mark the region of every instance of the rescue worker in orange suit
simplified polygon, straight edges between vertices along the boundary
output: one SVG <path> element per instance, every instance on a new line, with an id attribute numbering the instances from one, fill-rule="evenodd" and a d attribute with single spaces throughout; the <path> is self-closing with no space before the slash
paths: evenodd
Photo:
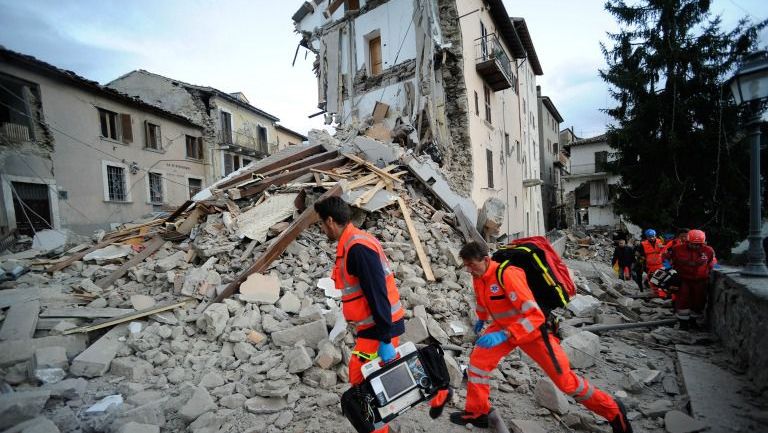
<path id="1" fill-rule="evenodd" d="M 706 302 L 707 287 L 710 273 L 716 262 L 714 250 L 706 244 L 706 234 L 700 230 L 690 230 L 687 235 L 687 241 L 672 248 L 667 255 L 673 268 L 677 271 L 681 282 L 675 301 L 675 311 L 681 329 L 686 330 L 693 326 L 698 326 L 697 322 L 703 315 Z"/>
<path id="2" fill-rule="evenodd" d="M 663 255 L 665 251 L 664 244 L 656 236 L 655 230 L 651 229 L 647 229 L 644 233 L 646 239 L 641 242 L 642 256 L 645 262 L 646 282 L 656 270 L 663 268 Z M 662 298 L 666 298 L 667 296 L 666 292 L 660 288 L 652 287 L 658 297 Z"/>
<path id="3" fill-rule="evenodd" d="M 361 370 L 363 364 L 378 357 L 385 363 L 395 359 L 399 336 L 404 333 L 404 310 L 400 303 L 399 294 L 390 265 L 378 240 L 366 232 L 355 227 L 351 222 L 351 209 L 340 197 L 330 197 L 314 203 L 314 209 L 320 217 L 321 228 L 331 241 L 338 241 L 335 265 L 332 276 L 336 288 L 342 291 L 342 311 L 346 320 L 354 325 L 357 337 L 349 366 L 349 380 L 352 385 L 360 384 L 364 379 Z M 388 432 L 388 425 L 375 431 L 383 433 Z"/>
<path id="4" fill-rule="evenodd" d="M 621 403 L 597 388 L 584 378 L 577 375 L 570 369 L 569 361 L 557 338 L 548 332 L 546 342 L 542 328 L 546 320 L 527 283 L 524 270 L 509 265 L 502 274 L 502 285 L 497 278 L 498 263 L 489 258 L 487 246 L 474 242 L 464 245 L 459 254 L 465 267 L 472 276 L 477 305 L 476 312 L 479 319 L 474 329 L 481 334 L 469 358 L 467 394 L 464 411 L 452 413 L 450 418 L 453 423 L 461 425 L 471 424 L 476 427 L 487 427 L 491 407 L 489 399 L 492 372 L 503 357 L 518 347 L 537 363 L 551 379 L 558 388 L 592 411 L 608 420 L 615 433 L 632 433 L 632 428 L 626 417 L 626 411 Z M 490 322 L 488 328 L 482 333 L 485 322 Z"/>
<path id="5" fill-rule="evenodd" d="M 349 367 L 349 380 L 352 385 L 360 384 L 364 379 L 361 370 L 363 364 L 378 357 L 385 363 L 394 359 L 396 355 L 395 348 L 399 342 L 399 336 L 404 333 L 404 311 L 399 300 L 399 295 L 392 270 L 380 244 L 373 236 L 355 227 L 351 222 L 351 209 L 344 201 L 337 197 L 330 197 L 314 204 L 314 208 L 320 218 L 320 226 L 330 241 L 338 241 L 336 259 L 332 275 L 336 288 L 342 291 L 342 312 L 346 320 L 354 324 L 357 336 Z M 432 418 L 438 418 L 453 394 L 451 389 L 437 391 L 437 395 L 431 400 L 429 413 Z M 388 425 L 375 432 L 388 433 Z"/>

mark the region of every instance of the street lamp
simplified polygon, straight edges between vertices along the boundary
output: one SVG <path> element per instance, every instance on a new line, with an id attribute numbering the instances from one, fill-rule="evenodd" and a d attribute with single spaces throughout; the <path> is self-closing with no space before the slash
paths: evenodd
<path id="1" fill-rule="evenodd" d="M 749 130 L 748 134 L 750 142 L 750 213 L 749 246 L 747 254 L 748 262 L 741 274 L 745 276 L 758 277 L 768 277 L 768 269 L 765 264 L 765 254 L 762 247 L 762 238 L 761 234 L 762 222 L 761 212 L 760 167 L 760 128 L 762 109 L 762 105 L 768 98 L 768 51 L 759 51 L 748 55 L 743 59 L 730 84 L 732 92 L 737 104 L 746 108 L 749 116 L 746 125 Z"/>

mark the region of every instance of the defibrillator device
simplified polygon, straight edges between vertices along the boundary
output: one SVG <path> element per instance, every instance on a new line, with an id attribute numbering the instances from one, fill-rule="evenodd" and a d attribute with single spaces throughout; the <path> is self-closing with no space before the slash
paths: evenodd
<path id="1" fill-rule="evenodd" d="M 649 279 L 650 283 L 654 286 L 662 289 L 666 291 L 674 291 L 680 286 L 680 279 L 678 273 L 673 269 L 665 269 L 661 268 L 653 272 Z"/>
<path id="2" fill-rule="evenodd" d="M 439 345 L 430 345 L 418 350 L 412 342 L 407 342 L 396 348 L 396 359 L 385 364 L 378 358 L 362 365 L 363 383 L 354 386 L 344 393 L 341 398 L 342 411 L 359 433 L 367 433 L 380 428 L 411 408 L 431 398 L 440 390 L 448 388 L 449 378 L 442 349 Z"/>

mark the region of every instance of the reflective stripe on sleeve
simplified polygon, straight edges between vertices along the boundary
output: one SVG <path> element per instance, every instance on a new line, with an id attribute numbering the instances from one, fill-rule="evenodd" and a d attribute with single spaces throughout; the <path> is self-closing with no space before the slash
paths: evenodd
<path id="1" fill-rule="evenodd" d="M 592 386 L 588 386 L 588 390 L 584 396 L 575 396 L 574 399 L 578 402 L 582 402 L 587 400 L 591 398 L 594 392 L 594 387 Z"/>
<path id="2" fill-rule="evenodd" d="M 568 393 L 570 396 L 575 397 L 582 393 L 584 390 L 586 385 L 584 380 L 581 378 L 577 376 L 578 385 L 576 389 L 572 392 Z"/>
<path id="3" fill-rule="evenodd" d="M 526 318 L 522 318 L 518 320 L 518 323 L 521 324 L 528 333 L 533 332 L 535 328 L 534 327 L 532 323 Z"/>
<path id="4" fill-rule="evenodd" d="M 539 309 L 539 307 L 535 300 L 528 300 L 523 303 L 521 308 L 521 312 L 524 313 L 532 309 Z"/>
<path id="5" fill-rule="evenodd" d="M 473 383 L 485 385 L 489 385 L 490 383 L 490 378 L 486 378 L 474 376 L 468 376 L 468 381 L 469 383 Z"/>

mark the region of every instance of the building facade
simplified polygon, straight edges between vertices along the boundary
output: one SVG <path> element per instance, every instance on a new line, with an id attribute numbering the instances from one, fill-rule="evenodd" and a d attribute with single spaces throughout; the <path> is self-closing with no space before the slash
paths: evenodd
<path id="1" fill-rule="evenodd" d="M 472 200 L 480 217 L 494 209 L 504 208 L 494 237 L 514 238 L 544 232 L 540 172 L 536 78 L 542 71 L 524 20 L 510 17 L 501 1 L 463 0 L 320 1 L 304 2 L 293 18 L 303 46 L 317 55 L 319 108 L 325 111 L 327 121 L 342 125 L 371 115 L 378 101 L 389 106 L 386 116 L 391 123 L 407 123 L 415 130 L 410 146 L 431 156 L 438 164 L 454 191 Z"/>
<path id="2" fill-rule="evenodd" d="M 189 118 L 205 127 L 204 142 L 206 156 L 211 162 L 208 179 L 211 183 L 246 165 L 255 160 L 260 159 L 278 150 L 280 146 L 276 124 L 280 119 L 252 105 L 242 92 L 228 93 L 211 87 L 194 85 L 142 70 L 135 70 L 110 82 L 107 86 L 179 115 Z"/>
<path id="3" fill-rule="evenodd" d="M 561 151 L 559 140 L 560 125 L 563 119 L 550 98 L 541 94 L 541 88 L 537 85 L 539 128 L 540 170 L 542 183 L 542 206 L 545 217 L 545 226 L 547 231 L 557 228 L 562 228 L 565 222 L 561 220 L 558 206 L 562 203 L 562 187 L 561 176 L 567 167 L 567 158 Z"/>
<path id="4" fill-rule="evenodd" d="M 111 225 L 137 219 L 154 211 L 175 208 L 206 185 L 205 176 L 208 159 L 203 150 L 203 126 L 191 120 L 148 104 L 26 55 L 3 49 L 0 53 L 0 176 L 3 185 L 0 191 L 0 231 L 17 229 L 25 235 L 46 228 L 68 228 L 82 234 L 90 234 L 97 229 L 108 229 Z"/>
<path id="5" fill-rule="evenodd" d="M 616 226 L 620 221 L 613 208 L 614 187 L 620 182 L 620 177 L 609 172 L 608 163 L 616 160 L 607 142 L 605 135 L 595 137 L 577 140 L 566 145 L 570 153 L 570 174 L 563 176 L 567 224 L 570 227 L 578 225 L 587 227 L 604 226 Z"/>
<path id="6" fill-rule="evenodd" d="M 300 144 L 307 140 L 306 136 L 300 133 L 278 124 L 279 125 L 275 125 L 276 135 L 276 143 L 277 141 L 276 149 L 281 150 L 291 146 Z"/>

